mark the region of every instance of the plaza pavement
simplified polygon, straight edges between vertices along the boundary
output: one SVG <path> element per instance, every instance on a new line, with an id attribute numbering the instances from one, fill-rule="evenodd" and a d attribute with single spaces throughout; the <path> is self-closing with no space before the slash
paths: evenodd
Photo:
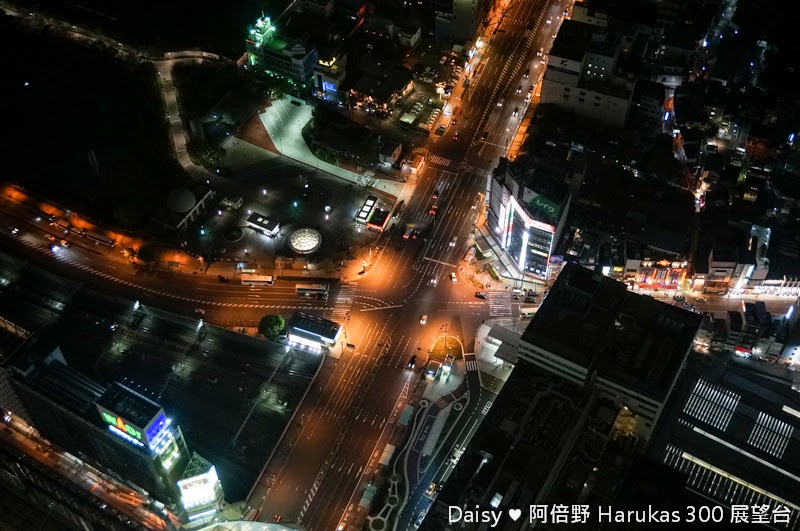
<path id="1" fill-rule="evenodd" d="M 276 148 L 281 154 L 309 165 L 351 182 L 357 182 L 362 175 L 318 159 L 311 151 L 307 145 L 302 135 L 302 129 L 310 121 L 312 110 L 310 106 L 293 102 L 287 99 L 273 100 L 271 105 L 259 117 Z M 408 183 L 402 183 L 378 178 L 371 187 L 396 197 L 403 195 L 403 190 Z M 365 169 L 364 173 L 371 173 Z"/>

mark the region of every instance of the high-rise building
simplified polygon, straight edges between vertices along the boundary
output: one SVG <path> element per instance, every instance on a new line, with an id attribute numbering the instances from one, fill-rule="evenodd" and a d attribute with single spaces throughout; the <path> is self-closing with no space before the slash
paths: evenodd
<path id="1" fill-rule="evenodd" d="M 72 455 L 43 438 L 36 429 L 12 412 L 4 411 L 0 417 L 0 529 L 24 529 L 92 531 L 119 531 L 136 530 L 169 531 L 180 527 L 177 517 L 166 509 L 164 505 L 119 482 L 90 464 Z"/>
<path id="2" fill-rule="evenodd" d="M 635 419 L 634 433 L 641 438 L 649 439 L 685 363 L 702 320 L 701 315 L 628 291 L 626 285 L 575 264 L 567 264 L 523 335 L 519 345 L 519 357 L 549 372 L 587 387 L 597 389 L 601 397 L 608 399 L 617 407 L 630 411 Z"/>
<path id="3" fill-rule="evenodd" d="M 568 215 L 571 193 L 567 185 L 544 166 L 520 156 L 514 164 L 502 159 L 490 182 L 489 207 L 487 215 L 489 225 L 515 270 L 521 273 L 546 278 L 551 255 L 559 239 Z"/>
<path id="4" fill-rule="evenodd" d="M 177 484 L 189 459 L 189 453 L 179 427 L 171 424 L 160 405 L 117 382 L 106 388 L 67 366 L 60 349 L 56 348 L 42 360 L 27 361 L 17 365 L 19 373 L 14 376 L 12 384 L 35 425 L 47 439 L 76 455 L 84 455 L 121 479 L 144 489 L 154 497 L 166 503 L 177 504 L 181 498 Z"/>
<path id="5" fill-rule="evenodd" d="M 475 38 L 480 25 L 486 17 L 493 4 L 493 0 L 436 0 L 435 5 L 436 12 L 435 27 L 435 36 L 437 40 L 442 41 L 462 44 Z"/>

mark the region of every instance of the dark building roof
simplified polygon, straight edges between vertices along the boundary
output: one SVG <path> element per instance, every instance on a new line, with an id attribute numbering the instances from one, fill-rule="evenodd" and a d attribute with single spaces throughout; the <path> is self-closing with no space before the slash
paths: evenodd
<path id="1" fill-rule="evenodd" d="M 524 341 L 560 356 L 595 373 L 599 376 L 660 400 L 666 399 L 666 395 L 686 357 L 702 319 L 700 315 L 657 301 L 650 297 L 629 292 L 624 284 L 595 273 L 575 264 L 567 264 L 522 337 Z"/>
<path id="2" fill-rule="evenodd" d="M 551 49 L 550 54 L 552 56 L 578 61 L 582 61 L 585 54 L 590 45 L 593 33 L 601 28 L 569 19 L 565 19 L 560 28 Z"/>
<path id="3" fill-rule="evenodd" d="M 85 417 L 92 414 L 93 404 L 100 399 L 105 391 L 104 387 L 68 366 L 62 361 L 51 356 L 42 361 L 35 361 L 25 373 L 22 379 L 31 389 L 56 402 L 80 416 Z"/>
<path id="4" fill-rule="evenodd" d="M 291 328 L 301 332 L 307 332 L 322 337 L 331 341 L 335 339 L 341 325 L 338 323 L 310 314 L 296 311 L 287 324 L 287 328 Z"/>
<path id="5" fill-rule="evenodd" d="M 279 223 L 276 221 L 270 221 L 267 217 L 262 214 L 254 212 L 248 217 L 248 223 L 259 227 L 270 232 L 274 231 L 277 227 Z"/>
<path id="6" fill-rule="evenodd" d="M 656 100 L 663 103 L 665 96 L 665 88 L 663 84 L 642 78 L 637 78 L 634 88 L 632 99 L 635 102 L 640 102 L 644 98 L 648 98 Z"/>
<path id="7" fill-rule="evenodd" d="M 141 428 L 145 428 L 158 413 L 161 409 L 160 405 L 115 381 L 97 402 L 101 406 L 117 414 L 124 419 Z"/>
<path id="8" fill-rule="evenodd" d="M 768 502 L 774 506 L 775 500 L 761 500 L 756 493 L 740 486 L 749 485 L 778 496 L 796 505 L 800 503 L 800 419 L 785 409 L 800 410 L 796 394 L 786 382 L 731 364 L 721 371 L 718 367 L 696 367 L 690 361 L 689 376 L 677 386 L 662 418 L 660 429 L 652 445 L 654 455 L 689 476 L 689 488 L 726 505 Z M 706 463 L 718 471 L 719 477 L 707 470 L 697 474 L 697 462 Z M 732 481 L 723 474 L 728 474 L 737 480 Z M 793 522 L 799 522 L 795 511 Z"/>

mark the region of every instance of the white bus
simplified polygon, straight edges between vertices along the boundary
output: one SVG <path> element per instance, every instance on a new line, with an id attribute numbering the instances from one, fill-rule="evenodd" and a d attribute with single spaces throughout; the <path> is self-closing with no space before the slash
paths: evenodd
<path id="1" fill-rule="evenodd" d="M 322 298 L 327 298 L 329 288 L 327 284 L 296 284 L 296 293 L 299 295 L 316 295 L 324 297 Z"/>
<path id="2" fill-rule="evenodd" d="M 271 286 L 274 284 L 274 280 L 272 276 L 267 276 L 248 274 L 241 274 L 241 281 L 242 285 L 255 286 Z"/>
<path id="3" fill-rule="evenodd" d="M 536 313 L 536 308 L 532 306 L 520 306 L 520 316 L 524 318 L 530 317 Z"/>

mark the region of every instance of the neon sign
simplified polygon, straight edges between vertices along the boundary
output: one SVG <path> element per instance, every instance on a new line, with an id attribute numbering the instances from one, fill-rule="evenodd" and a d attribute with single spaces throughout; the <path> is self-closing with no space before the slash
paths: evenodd
<path id="1" fill-rule="evenodd" d="M 142 433 L 119 417 L 104 411 L 101 411 L 101 416 L 107 424 L 114 427 L 121 432 L 126 434 L 140 441 L 142 440 Z"/>

